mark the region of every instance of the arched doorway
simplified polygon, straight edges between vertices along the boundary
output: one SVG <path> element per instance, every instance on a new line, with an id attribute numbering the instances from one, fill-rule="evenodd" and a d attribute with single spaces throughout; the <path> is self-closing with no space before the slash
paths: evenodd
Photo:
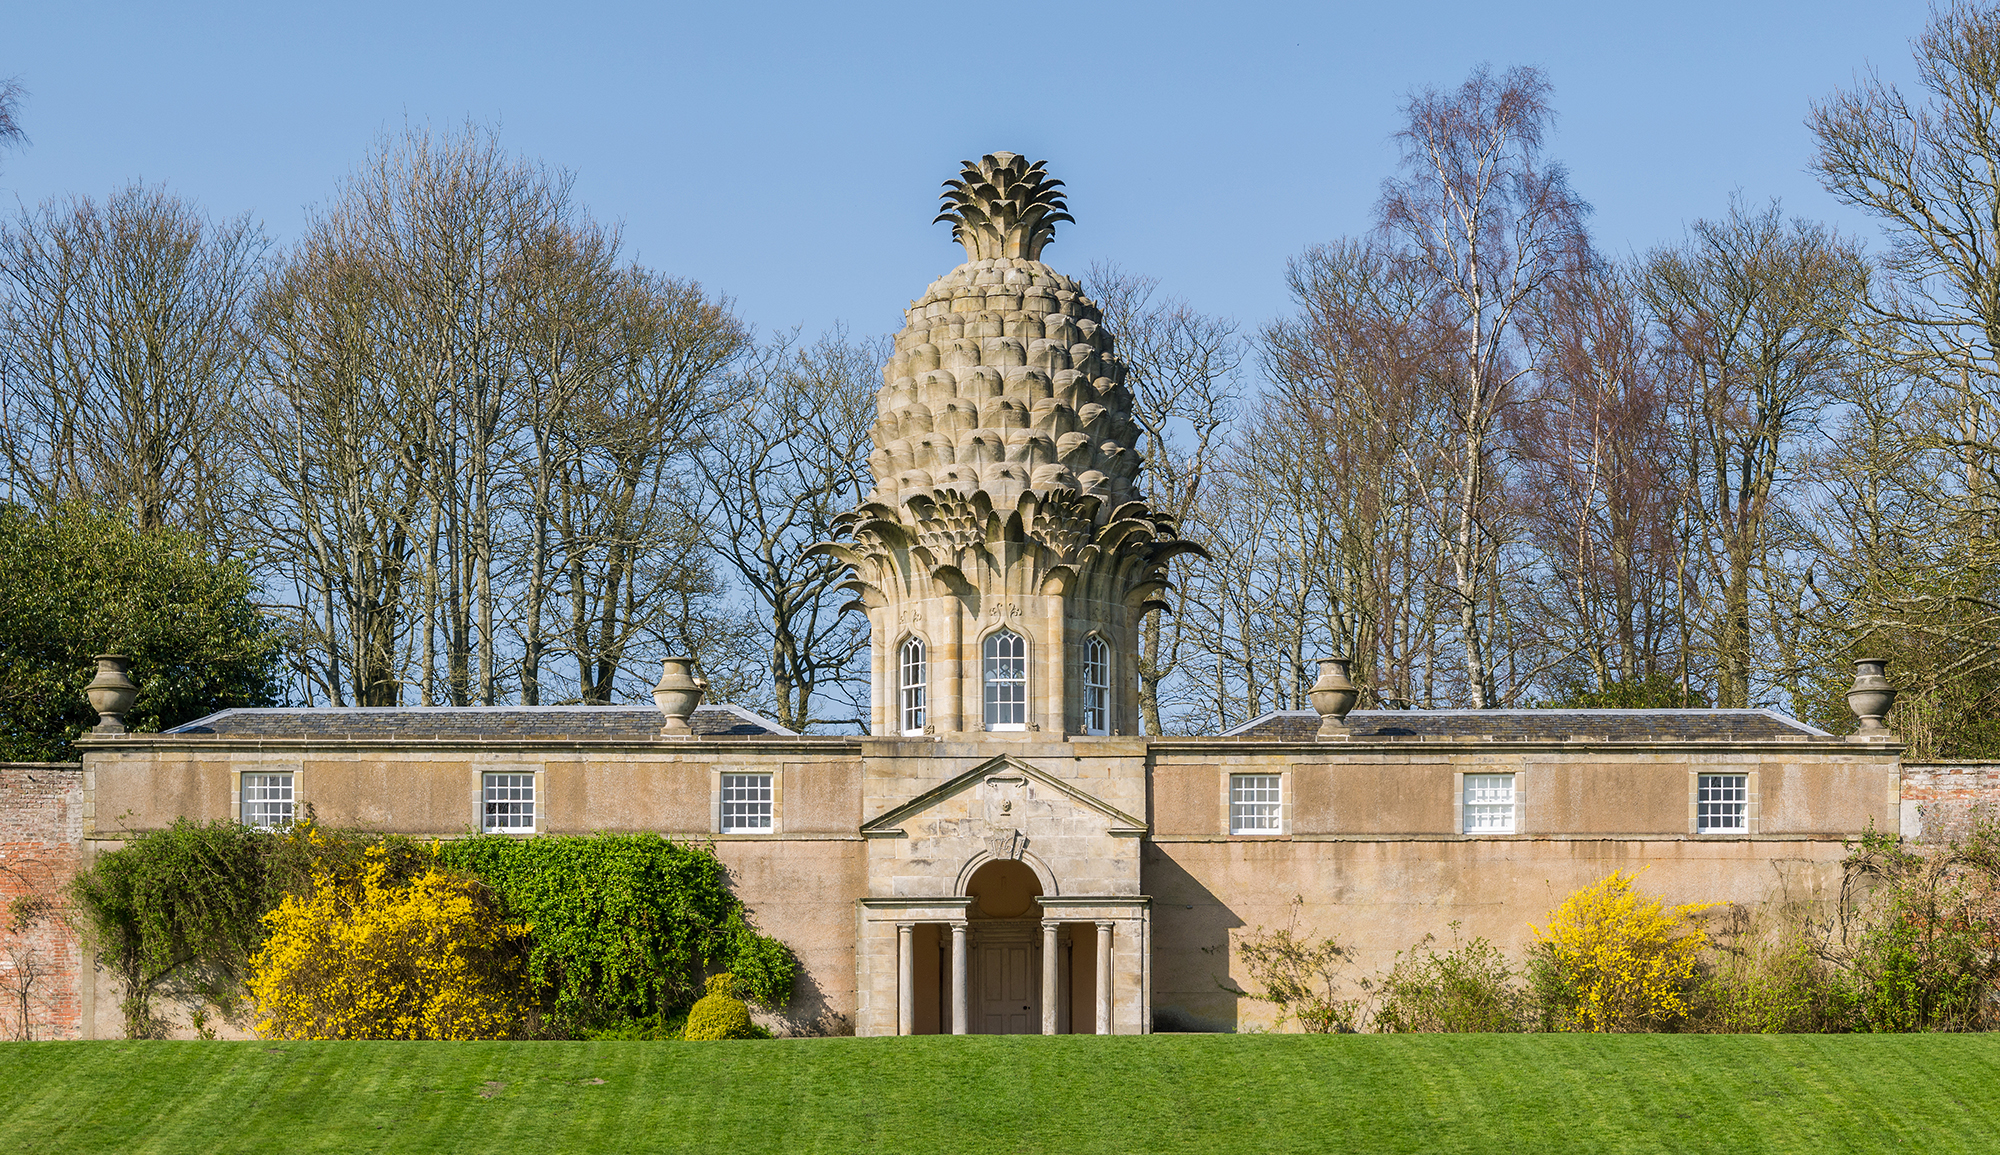
<path id="1" fill-rule="evenodd" d="M 970 898 L 968 1029 L 975 1034 L 1033 1034 L 1041 1032 L 1041 939 L 1038 900 L 1043 894 L 1042 882 L 1028 865 L 1014 859 L 995 859 L 981 865 L 966 883 Z"/>

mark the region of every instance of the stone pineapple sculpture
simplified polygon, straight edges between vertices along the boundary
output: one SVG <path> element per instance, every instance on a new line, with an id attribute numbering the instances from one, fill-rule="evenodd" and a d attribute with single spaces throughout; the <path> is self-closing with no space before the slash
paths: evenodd
<path id="1" fill-rule="evenodd" d="M 1074 730 L 1076 648 L 1094 633 L 1115 650 L 1123 731 L 1136 732 L 1135 626 L 1140 612 L 1160 603 L 1168 558 L 1197 547 L 1177 539 L 1173 520 L 1150 511 L 1137 484 L 1140 461 L 1125 374 L 1100 312 L 1075 281 L 1039 261 L 1058 223 L 1074 221 L 1044 165 L 1003 151 L 964 164 L 960 179 L 947 182 L 938 221 L 950 222 L 969 258 L 913 301 L 884 372 L 870 465 L 876 488 L 843 522 L 851 540 L 824 546 L 854 567 L 851 583 L 873 626 L 877 731 L 887 728 L 884 705 L 896 696 L 896 648 L 912 634 L 927 642 L 934 672 L 935 729 L 978 729 L 978 639 L 1002 625 L 1029 638 L 1038 729 Z"/>

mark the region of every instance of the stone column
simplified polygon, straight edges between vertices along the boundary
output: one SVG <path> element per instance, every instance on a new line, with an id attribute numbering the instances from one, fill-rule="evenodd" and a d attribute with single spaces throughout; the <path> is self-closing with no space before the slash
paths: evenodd
<path id="1" fill-rule="evenodd" d="M 1047 616 L 1046 639 L 1047 653 L 1044 659 L 1044 672 L 1042 676 L 1042 716 L 1039 720 L 1043 731 L 1053 736 L 1066 733 L 1066 707 L 1067 703 L 1065 618 L 1064 601 L 1060 596 L 1047 599 L 1051 607 Z"/>
<path id="2" fill-rule="evenodd" d="M 873 665 L 871 672 L 871 733 L 878 736 L 900 733 L 899 720 L 894 707 L 899 704 L 899 695 L 891 695 L 890 688 L 900 677 L 899 655 L 892 640 L 871 646 Z M 887 611 L 879 608 L 868 611 L 872 638 L 879 639 L 892 636 L 887 629 Z"/>
<path id="3" fill-rule="evenodd" d="M 955 1035 L 969 1034 L 968 1005 L 968 924 L 962 921 L 951 923 L 952 954 L 951 971 L 952 978 L 951 1033 Z"/>
<path id="4" fill-rule="evenodd" d="M 963 628 L 964 607 L 956 594 L 945 597 L 949 620 L 943 661 L 935 664 L 938 694 L 934 706 L 943 707 L 936 726 L 939 733 L 955 733 L 967 729 L 964 723 L 964 669 L 967 659 L 964 653 Z"/>
<path id="5" fill-rule="evenodd" d="M 898 939 L 898 1009 L 897 1032 L 900 1036 L 914 1034 L 914 923 L 901 922 L 896 924 Z"/>
<path id="6" fill-rule="evenodd" d="M 1113 923 L 1109 921 L 1098 921 L 1097 929 L 1096 1034 L 1108 1035 L 1113 1033 L 1113 1009 L 1112 986 L 1113 978 L 1112 955 L 1112 937 Z"/>
<path id="7" fill-rule="evenodd" d="M 1045 918 L 1042 922 L 1042 1035 L 1053 1035 L 1057 1033 L 1058 971 L 1058 923 L 1052 919 Z"/>

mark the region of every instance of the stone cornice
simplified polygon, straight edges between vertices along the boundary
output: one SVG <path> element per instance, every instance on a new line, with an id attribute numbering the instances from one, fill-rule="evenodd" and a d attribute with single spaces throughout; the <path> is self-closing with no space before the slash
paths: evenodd
<path id="1" fill-rule="evenodd" d="M 404 752 L 613 751 L 650 755 L 757 753 L 840 753 L 860 756 L 860 736 L 720 736 L 638 742 L 619 739 L 374 737 L 357 738 L 315 737 L 197 736 L 170 734 L 127 734 L 114 737 L 96 737 L 76 742 L 86 753 L 140 751 L 152 753 L 351 752 L 379 750 Z"/>
<path id="2" fill-rule="evenodd" d="M 1457 737 L 1414 736 L 1359 738 L 1335 741 L 1241 738 L 1159 738 L 1148 740 L 1153 754 L 1223 753 L 1292 754 L 1300 761 L 1342 758 L 1357 754 L 1460 753 L 1503 751 L 1510 753 L 1579 753 L 1610 752 L 1754 753 L 1795 752 L 1817 754 L 1843 753 L 1899 756 L 1905 748 L 1902 744 L 1871 742 L 1858 744 L 1839 737 L 1726 740 L 1499 739 L 1482 737 Z"/>

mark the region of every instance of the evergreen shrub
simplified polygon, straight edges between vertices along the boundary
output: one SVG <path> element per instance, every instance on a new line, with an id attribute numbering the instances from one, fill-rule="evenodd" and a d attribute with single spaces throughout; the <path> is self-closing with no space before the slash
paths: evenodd
<path id="1" fill-rule="evenodd" d="M 699 1041 L 769 1037 L 769 1033 L 759 1029 L 751 1019 L 748 1005 L 735 995 L 734 977 L 725 971 L 707 979 L 705 995 L 695 1003 L 688 1015 L 683 1035 L 686 1040 Z"/>

